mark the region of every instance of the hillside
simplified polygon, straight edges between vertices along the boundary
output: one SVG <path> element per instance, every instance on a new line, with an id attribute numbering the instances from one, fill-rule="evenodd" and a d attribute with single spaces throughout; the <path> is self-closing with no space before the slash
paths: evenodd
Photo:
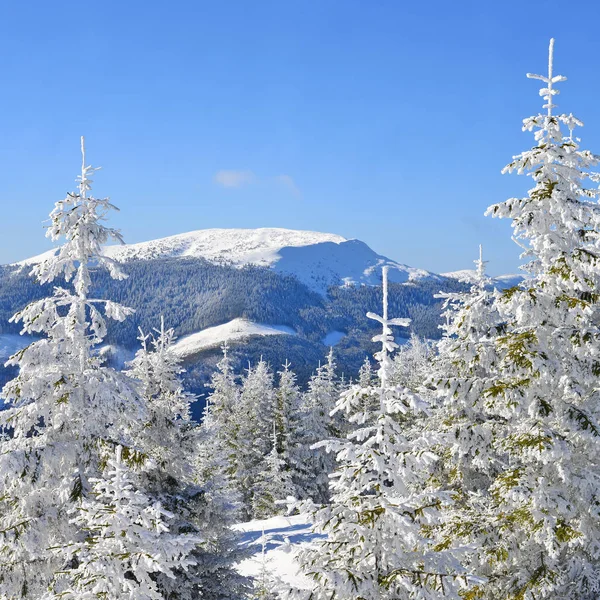
<path id="1" fill-rule="evenodd" d="M 104 252 L 123 262 L 129 278 L 124 281 L 114 281 L 101 270 L 94 272 L 94 294 L 116 300 L 136 310 L 124 323 L 111 323 L 102 354 L 113 365 L 121 369 L 138 347 L 139 328 L 147 333 L 157 326 L 161 314 L 178 337 L 176 349 L 185 361 L 187 386 L 196 394 L 205 394 L 205 385 L 220 355 L 220 345 L 228 340 L 237 368 L 241 370 L 262 356 L 276 369 L 287 359 L 291 361 L 301 383 L 305 382 L 333 344 L 340 371 L 347 377 L 354 377 L 366 355 L 375 351 L 371 341 L 375 327 L 365 316 L 366 311 L 378 311 L 381 304 L 380 265 L 390 264 L 390 309 L 399 316 L 412 318 L 411 330 L 423 337 L 437 339 L 441 302 L 435 296 L 438 292 L 465 289 L 467 283 L 451 276 L 445 277 L 407 266 L 379 255 L 362 242 L 330 234 L 280 229 L 205 230 L 137 244 L 107 247 Z M 31 265 L 45 257 L 41 255 L 14 265 L 0 267 L 0 353 L 5 360 L 11 350 L 19 347 L 19 326 L 8 322 L 11 315 L 30 301 L 50 294 L 51 286 L 39 286 L 28 274 Z M 410 330 L 400 330 L 396 335 L 408 337 Z M 10 374 L 0 371 L 0 381 Z"/>
<path id="2" fill-rule="evenodd" d="M 104 254 L 120 262 L 179 258 L 184 259 L 203 259 L 214 264 L 227 265 L 239 268 L 250 265 L 270 268 L 279 273 L 293 275 L 313 291 L 324 295 L 330 285 L 353 284 L 377 285 L 380 279 L 380 268 L 384 265 L 390 266 L 390 281 L 400 283 L 428 278 L 439 278 L 434 274 L 398 263 L 376 253 L 363 242 L 356 240 L 349 240 L 335 234 L 274 228 L 253 229 L 211 229 L 195 231 L 141 243 L 105 247 Z M 50 257 L 53 251 L 16 263 L 22 266 L 29 266 Z"/>

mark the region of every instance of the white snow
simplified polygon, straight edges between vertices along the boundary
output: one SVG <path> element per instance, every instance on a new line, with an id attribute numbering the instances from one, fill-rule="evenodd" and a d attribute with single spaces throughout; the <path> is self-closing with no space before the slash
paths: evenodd
<path id="1" fill-rule="evenodd" d="M 364 243 L 358 240 L 350 240 L 335 234 L 275 228 L 253 229 L 210 229 L 195 231 L 146 242 L 119 246 L 107 246 L 104 250 L 106 255 L 120 262 L 166 258 L 202 258 L 214 263 L 228 264 L 238 267 L 251 264 L 271 268 L 281 273 L 294 275 L 314 291 L 323 294 L 330 285 L 355 284 L 380 285 L 381 267 L 387 264 L 390 268 L 390 281 L 400 283 L 438 276 L 423 270 L 412 268 L 379 255 Z M 33 265 L 51 256 L 51 251 L 15 264 L 23 266 Z"/>
<path id="2" fill-rule="evenodd" d="M 225 263 L 237 266 L 252 264 L 271 267 L 279 258 L 278 253 L 282 247 L 302 247 L 327 242 L 338 244 L 347 240 L 339 235 L 306 231 L 271 228 L 259 228 L 257 229 L 213 229 L 199 230 L 150 241 L 133 244 L 107 246 L 104 250 L 105 255 L 121 262 L 162 258 L 202 258 L 217 263 Z M 51 256 L 53 251 L 49 252 L 21 261 L 19 265 L 35 264 Z"/>
<path id="3" fill-rule="evenodd" d="M 296 335 L 295 331 L 289 327 L 282 325 L 267 325 L 255 323 L 242 318 L 237 318 L 227 323 L 208 328 L 193 334 L 188 335 L 181 338 L 175 342 L 172 348 L 177 355 L 183 358 L 187 357 L 209 348 L 218 346 L 227 341 L 231 341 L 254 336 L 285 335 Z"/>
<path id="4" fill-rule="evenodd" d="M 311 532 L 311 527 L 302 516 L 277 516 L 268 519 L 252 521 L 235 525 L 234 529 L 242 533 L 241 545 L 253 551 L 253 556 L 239 563 L 238 570 L 242 575 L 258 577 L 266 562 L 267 571 L 291 587 L 296 587 L 308 589 L 311 582 L 299 572 L 294 561 L 294 553 L 299 546 L 309 543 L 319 537 Z M 263 532 L 265 544 L 265 555 L 262 554 Z"/>
<path id="5" fill-rule="evenodd" d="M 327 346 L 335 346 L 347 335 L 343 332 L 334 330 L 330 332 L 322 339 L 322 343 Z"/>
<path id="6" fill-rule="evenodd" d="M 512 287 L 520 283 L 525 277 L 524 275 L 516 274 L 506 274 L 492 278 L 496 283 L 497 287 L 503 289 Z"/>
<path id="7" fill-rule="evenodd" d="M 466 269 L 462 270 L 454 271 L 440 274 L 444 277 L 457 280 L 466 283 L 472 284 L 478 281 L 477 271 L 474 269 Z M 493 285 L 500 289 L 504 289 L 516 285 L 524 279 L 524 276 L 519 274 L 506 274 L 490 278 Z"/>
<path id="8" fill-rule="evenodd" d="M 111 365 L 119 369 L 123 369 L 129 361 L 134 360 L 135 352 L 114 344 L 106 344 L 98 348 L 98 353 L 101 357 L 110 362 Z"/>

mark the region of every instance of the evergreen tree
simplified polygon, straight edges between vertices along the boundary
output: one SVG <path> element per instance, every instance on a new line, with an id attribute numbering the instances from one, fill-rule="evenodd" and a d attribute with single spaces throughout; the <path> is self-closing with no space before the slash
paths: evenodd
<path id="1" fill-rule="evenodd" d="M 434 369 L 435 365 L 435 347 L 433 343 L 420 338 L 412 332 L 409 341 L 398 349 L 393 361 L 394 366 L 391 380 L 394 384 L 406 387 L 417 393 L 422 397 L 431 400 L 432 392 L 428 382 L 435 377 Z"/>
<path id="2" fill-rule="evenodd" d="M 284 511 L 284 501 L 288 498 L 293 496 L 293 487 L 290 472 L 277 447 L 278 441 L 276 424 L 274 421 L 271 450 L 263 462 L 256 479 L 255 492 L 253 499 L 253 514 L 255 518 L 268 518 Z"/>
<path id="3" fill-rule="evenodd" d="M 553 44 L 551 40 L 548 76 L 529 75 L 544 82 L 545 113 L 524 120 L 524 130 L 534 132 L 535 147 L 515 157 L 504 171 L 525 173 L 535 181 L 526 198 L 514 198 L 488 208 L 488 215 L 512 219 L 515 240 L 524 248 L 525 269 L 530 275 L 521 284 L 504 292 L 495 304 L 503 327 L 474 358 L 468 347 L 456 359 L 466 363 L 471 360 L 474 369 L 485 371 L 482 378 L 475 373 L 453 392 L 465 404 L 465 413 L 482 413 L 488 424 L 477 426 L 486 438 L 476 446 L 490 448 L 472 463 L 483 479 L 489 478 L 489 507 L 470 503 L 476 527 L 466 524 L 454 530 L 478 546 L 482 572 L 489 582 L 473 592 L 475 597 L 532 600 L 542 598 L 593 599 L 600 593 L 599 543 L 600 535 L 600 408 L 598 387 L 600 338 L 597 319 L 600 283 L 600 208 L 595 200 L 599 190 L 585 187 L 586 180 L 598 184 L 600 177 L 589 170 L 598 163 L 598 157 L 581 149 L 573 130 L 582 123 L 572 115 L 554 115 L 553 97 L 559 92 L 553 86 L 565 78 L 553 75 Z M 477 396 L 465 390 L 475 388 Z"/>
<path id="4" fill-rule="evenodd" d="M 342 433 L 343 421 L 340 414 L 332 414 L 339 394 L 335 371 L 336 367 L 332 348 L 329 353 L 327 363 L 320 365 L 308 383 L 308 389 L 302 396 L 299 412 L 297 433 L 298 441 L 291 460 L 295 466 L 295 485 L 300 498 L 311 498 L 317 503 L 325 503 L 329 501 L 329 475 L 334 469 L 335 458 L 322 447 L 314 448 L 314 444 L 326 439 L 338 438 Z"/>
<path id="5" fill-rule="evenodd" d="M 239 424 L 237 419 L 239 415 L 240 391 L 233 368 L 227 344 L 222 347 L 223 358 L 216 364 L 217 368 L 211 378 L 210 386 L 212 390 L 208 396 L 202 425 L 204 434 L 201 449 L 201 459 L 205 462 L 204 471 L 208 470 L 207 477 L 213 475 L 215 469 L 224 474 L 228 481 L 230 489 L 235 489 L 234 478 L 238 458 L 237 449 L 237 440 L 239 433 Z"/>
<path id="6" fill-rule="evenodd" d="M 174 579 L 182 572 L 196 564 L 191 553 L 203 539 L 188 533 L 176 534 L 169 532 L 169 524 L 175 515 L 164 509 L 160 502 L 154 502 L 135 487 L 133 475 L 123 457 L 123 447 L 117 446 L 115 458 L 110 458 L 103 479 L 90 479 L 94 492 L 79 505 L 72 522 L 87 535 L 81 541 L 51 549 L 67 564 L 73 565 L 59 574 L 46 598 L 82 599 L 145 600 L 164 600 L 156 580 L 156 573 Z"/>
<path id="7" fill-rule="evenodd" d="M 500 422 L 485 397 L 485 390 L 491 383 L 497 360 L 495 345 L 496 338 L 504 332 L 504 324 L 497 308 L 498 292 L 491 287 L 491 281 L 485 274 L 485 263 L 480 246 L 480 256 L 476 262 L 476 278 L 469 291 L 439 294 L 444 299 L 443 312 L 443 336 L 438 345 L 438 357 L 435 368 L 436 386 L 441 405 L 434 418 L 431 422 L 443 429 L 451 443 L 447 447 L 451 480 L 466 502 L 471 493 L 486 492 L 492 479 L 502 467 L 503 461 L 491 444 Z M 464 522 L 475 528 L 477 520 L 474 515 Z M 463 520 L 464 515 L 457 520 Z"/>
<path id="8" fill-rule="evenodd" d="M 236 440 L 236 470 L 234 474 L 235 483 L 242 502 L 243 514 L 246 518 L 253 518 L 256 514 L 255 510 L 263 501 L 260 496 L 263 491 L 262 486 L 258 486 L 259 473 L 263 470 L 265 460 L 271 450 L 272 428 L 274 420 L 274 397 L 273 376 L 265 360 L 260 360 L 255 367 L 249 367 L 242 382 L 240 400 L 236 413 L 236 417 L 239 424 L 238 434 Z"/>
<path id="9" fill-rule="evenodd" d="M 148 456 L 153 459 L 154 475 L 148 475 L 156 478 L 152 485 L 158 493 L 168 487 L 165 477 L 188 481 L 194 476 L 189 457 L 196 453 L 198 434 L 190 419 L 190 405 L 196 398 L 185 392 L 179 377 L 182 372 L 181 359 L 171 350 L 174 339 L 174 329 L 165 329 L 164 320 L 161 316 L 160 329 L 156 329 L 153 335 L 146 335 L 140 330 L 139 338 L 141 346 L 130 365 L 129 374 L 140 382 L 139 388 L 148 408 L 148 420 L 138 435 L 138 444 L 147 450 Z"/>
<path id="10" fill-rule="evenodd" d="M 275 408 L 274 415 L 275 433 L 275 443 L 282 472 L 280 476 L 284 478 L 285 482 L 277 498 L 284 499 L 289 496 L 300 496 L 293 481 L 298 481 L 299 471 L 299 465 L 295 462 L 296 450 L 300 443 L 298 434 L 301 423 L 300 405 L 302 396 L 296 381 L 296 375 L 290 368 L 290 364 L 287 360 L 283 366 L 283 370 L 278 373 L 279 380 L 275 395 Z M 271 456 L 272 461 L 276 458 Z"/>
<path id="11" fill-rule="evenodd" d="M 344 411 L 356 429 L 347 435 L 346 440 L 322 442 L 327 449 L 336 453 L 337 467 L 331 482 L 332 504 L 312 511 L 315 532 L 327 536 L 325 540 L 299 552 L 301 568 L 314 582 L 311 590 L 293 590 L 289 595 L 294 598 L 327 599 L 335 598 L 369 600 L 423 598 L 457 598 L 457 574 L 463 574 L 461 567 L 446 550 L 435 549 L 422 528 L 434 521 L 446 495 L 428 485 L 428 476 L 436 457 L 431 451 L 431 441 L 415 431 L 417 415 L 426 409 L 426 405 L 408 389 L 391 385 L 392 363 L 390 354 L 397 346 L 392 335 L 391 325 L 408 326 L 408 319 L 389 319 L 387 312 L 387 268 L 383 270 L 383 317 L 369 312 L 369 317 L 381 323 L 383 331 L 373 339 L 383 345 L 376 357 L 379 364 L 377 385 L 365 389 L 356 386 L 340 395 L 335 410 Z M 365 402 L 365 396 L 376 398 L 378 402 Z M 372 405 L 376 414 L 368 413 Z"/>
<path id="12" fill-rule="evenodd" d="M 162 572 L 155 576 L 159 592 L 167 599 L 192 600 L 200 595 L 208 599 L 235 598 L 246 589 L 246 581 L 235 572 L 234 564 L 240 557 L 237 547 L 238 540 L 230 528 L 234 514 L 232 500 L 214 463 L 209 475 L 200 473 L 201 462 L 197 459 L 202 443 L 203 431 L 191 421 L 189 406 L 194 397 L 184 392 L 179 377 L 183 371 L 180 358 L 172 351 L 174 333 L 172 329 L 165 329 L 163 318 L 155 336 L 140 335 L 142 346 L 131 365 L 130 373 L 139 380 L 142 393 L 148 407 L 149 418 L 137 436 L 138 444 L 149 458 L 139 472 L 142 490 L 173 514 L 170 528 L 173 533 L 194 532 L 199 541 L 190 553 L 194 563 L 186 568 L 176 568 L 168 573 Z"/>
<path id="13" fill-rule="evenodd" d="M 491 281 L 485 274 L 485 265 L 480 248 L 475 280 L 468 291 L 439 294 L 443 300 L 443 336 L 439 344 L 434 374 L 437 391 L 437 408 L 427 423 L 427 429 L 443 436 L 444 442 L 436 477 L 453 490 L 453 503 L 444 506 L 442 519 L 433 533 L 441 547 L 448 547 L 461 538 L 475 550 L 462 560 L 472 572 L 483 576 L 491 574 L 486 564 L 488 559 L 493 560 L 495 548 L 489 533 L 493 528 L 490 522 L 493 515 L 489 489 L 492 482 L 505 469 L 505 457 L 491 441 L 504 433 L 502 421 L 487 400 L 484 392 L 491 383 L 497 362 L 495 339 L 504 332 L 504 325 L 497 309 L 498 292 L 491 287 Z M 483 587 L 475 585 L 465 597 L 473 600 L 481 596 Z"/>
<path id="14" fill-rule="evenodd" d="M 290 370 L 290 364 L 287 360 L 283 366 L 283 370 L 278 373 L 279 380 L 275 395 L 274 420 L 275 425 L 276 447 L 277 451 L 289 470 L 290 451 L 295 435 L 293 429 L 297 424 L 297 413 L 299 409 L 300 397 L 300 392 L 294 372 Z"/>
<path id="15" fill-rule="evenodd" d="M 0 413 L 0 425 L 7 434 L 1 441 L 0 468 L 0 593 L 10 598 L 39 598 L 48 587 L 55 573 L 63 567 L 60 558 L 47 551 L 51 546 L 72 544 L 84 535 L 70 517 L 71 509 L 91 492 L 91 479 L 100 475 L 101 457 L 105 449 L 111 450 L 118 444 L 131 444 L 135 423 L 146 419 L 145 407 L 128 378 L 102 365 L 92 350 L 106 334 L 105 318 L 123 320 L 130 311 L 115 303 L 90 297 L 90 265 L 105 266 L 114 278 L 125 277 L 116 264 L 101 253 L 101 246 L 110 240 L 122 241 L 119 232 L 104 226 L 101 222 L 113 207 L 107 199 L 97 199 L 89 195 L 94 169 L 86 164 L 82 137 L 82 170 L 78 180 L 78 190 L 55 204 L 47 235 L 53 240 L 64 238 L 64 243 L 52 256 L 36 266 L 32 271 L 42 285 L 62 276 L 74 289 L 56 286 L 52 296 L 32 303 L 12 318 L 23 325 L 23 333 L 43 336 L 10 359 L 9 364 L 19 368 L 19 374 L 3 388 L 2 397 L 8 408 Z"/>
<path id="16" fill-rule="evenodd" d="M 371 362 L 367 355 L 359 371 L 358 384 L 361 388 L 368 388 L 372 386 L 374 382 L 374 374 Z"/>

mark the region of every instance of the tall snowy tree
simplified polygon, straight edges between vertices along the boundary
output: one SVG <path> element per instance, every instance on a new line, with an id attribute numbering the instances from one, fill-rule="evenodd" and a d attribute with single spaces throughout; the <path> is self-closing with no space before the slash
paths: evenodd
<path id="1" fill-rule="evenodd" d="M 262 359 L 254 366 L 249 366 L 242 382 L 239 402 L 233 417 L 238 424 L 237 435 L 235 439 L 235 471 L 233 475 L 234 484 L 242 502 L 242 517 L 251 519 L 261 511 L 257 507 L 262 504 L 261 494 L 264 487 L 258 485 L 259 475 L 263 469 L 265 461 L 271 450 L 272 431 L 274 419 L 274 396 L 273 375 L 267 363 Z"/>
<path id="2" fill-rule="evenodd" d="M 200 452 L 206 463 L 204 470 L 212 473 L 215 468 L 224 474 L 229 482 L 231 490 L 235 488 L 233 476 L 236 471 L 237 451 L 237 440 L 239 433 L 239 425 L 237 420 L 239 412 L 240 390 L 234 372 L 228 347 L 225 343 L 222 348 L 223 357 L 217 364 L 217 368 L 211 378 L 210 386 L 212 390 L 207 399 L 202 425 L 204 434 Z"/>
<path id="3" fill-rule="evenodd" d="M 285 463 L 289 465 L 289 459 L 290 447 L 293 442 L 294 433 L 292 429 L 297 425 L 297 413 L 299 409 L 300 397 L 300 390 L 296 382 L 296 376 L 290 368 L 290 363 L 286 361 L 282 370 L 278 372 L 279 380 L 278 384 L 274 397 L 275 402 L 274 413 L 274 419 L 276 435 L 276 447 L 278 452 Z"/>
<path id="4" fill-rule="evenodd" d="M 203 540 L 198 536 L 188 533 L 176 534 L 169 531 L 169 524 L 175 516 L 164 509 L 160 502 L 152 502 L 150 498 L 136 488 L 135 477 L 123 457 L 123 447 L 117 446 L 115 456 L 109 459 L 102 479 L 90 479 L 93 492 L 71 511 L 76 513 L 71 522 L 87 534 L 81 541 L 49 549 L 67 564 L 73 565 L 57 575 L 50 592 L 43 597 L 49 600 L 60 598 L 78 600 L 82 598 L 121 600 L 165 600 L 156 579 L 157 574 L 173 579 L 181 578 L 175 574 L 194 566 L 193 551 Z"/>
<path id="5" fill-rule="evenodd" d="M 195 398 L 184 391 L 179 375 L 183 372 L 180 358 L 171 350 L 174 339 L 174 329 L 165 329 L 164 320 L 161 316 L 160 328 L 155 330 L 153 334 L 144 334 L 141 330 L 139 338 L 141 346 L 130 366 L 128 373 L 139 381 L 141 393 L 146 402 L 149 417 L 139 435 L 138 443 L 147 450 L 155 466 L 157 480 L 155 484 L 156 490 L 163 490 L 167 486 L 163 480 L 168 471 L 169 477 L 189 481 L 194 474 L 190 462 L 190 456 L 196 453 L 198 435 L 190 417 L 190 404 Z"/>
<path id="6" fill-rule="evenodd" d="M 396 353 L 393 362 L 392 382 L 396 384 L 409 388 L 423 397 L 429 399 L 431 392 L 427 384 L 434 376 L 435 356 L 435 345 L 431 342 L 420 338 L 412 332 L 409 341 L 401 346 Z"/>
<path id="7" fill-rule="evenodd" d="M 480 246 L 480 254 L 476 263 L 476 275 L 469 291 L 438 294 L 443 300 L 443 336 L 438 345 L 438 355 L 432 377 L 437 393 L 436 409 L 427 423 L 427 429 L 443 434 L 444 448 L 436 476 L 453 490 L 453 503 L 445 506 L 442 518 L 435 534 L 441 547 L 445 547 L 462 538 L 478 550 L 490 544 L 491 538 L 487 539 L 492 513 L 489 492 L 490 483 L 504 470 L 504 455 L 491 443 L 495 437 L 503 434 L 503 424 L 485 398 L 485 390 L 492 380 L 497 361 L 495 339 L 504 333 L 504 325 L 497 309 L 498 292 L 492 288 L 491 281 L 485 274 L 485 263 Z M 489 574 L 486 562 L 495 549 L 491 546 L 483 552 L 470 553 L 470 571 Z M 477 598 L 481 590 L 476 587 L 465 597 Z"/>
<path id="8" fill-rule="evenodd" d="M 308 383 L 308 389 L 303 393 L 300 406 L 296 431 L 297 440 L 291 459 L 294 466 L 295 485 L 300 498 L 311 498 L 318 503 L 325 503 L 329 501 L 329 475 L 334 469 L 334 456 L 322 448 L 313 448 L 313 445 L 323 440 L 338 437 L 342 434 L 343 420 L 340 414 L 332 414 L 339 393 L 333 349 L 329 353 L 327 363 L 320 365 Z"/>
<path id="9" fill-rule="evenodd" d="M 490 443 L 498 423 L 495 413 L 489 410 L 484 391 L 493 377 L 497 361 L 495 339 L 504 332 L 504 324 L 497 308 L 498 292 L 492 288 L 490 278 L 486 276 L 481 246 L 480 254 L 476 262 L 476 278 L 467 292 L 439 293 L 444 300 L 442 316 L 445 322 L 441 326 L 444 335 L 438 344 L 439 357 L 433 375 L 442 404 L 434 420 L 449 434 L 450 444 L 447 450 L 451 456 L 452 472 L 470 491 L 486 490 L 491 473 L 497 473 L 501 463 Z"/>
<path id="10" fill-rule="evenodd" d="M 240 556 L 237 550 L 237 539 L 230 527 L 233 515 L 233 503 L 220 473 L 218 461 L 213 458 L 213 468 L 208 469 L 210 475 L 200 472 L 206 461 L 199 462 L 198 457 L 205 434 L 190 418 L 190 402 L 196 398 L 184 392 L 179 376 L 183 371 L 180 358 L 173 352 L 174 330 L 165 328 L 163 318 L 154 335 L 139 335 L 142 346 L 131 365 L 130 374 L 140 382 L 141 391 L 148 408 L 149 418 L 141 427 L 136 439 L 139 446 L 149 458 L 137 473 L 140 489 L 171 513 L 170 530 L 174 533 L 195 533 L 199 541 L 190 552 L 192 563 L 184 569 L 176 567 L 156 575 L 157 589 L 166 599 L 191 600 L 200 596 L 212 600 L 238 597 L 245 590 L 246 582 L 235 570 L 234 563 Z"/>
<path id="11" fill-rule="evenodd" d="M 367 314 L 382 324 L 382 333 L 373 339 L 383 346 L 376 356 L 379 365 L 377 385 L 367 388 L 355 386 L 341 395 L 335 409 L 345 412 L 355 429 L 342 441 L 327 441 L 322 444 L 329 450 L 336 453 L 337 467 L 331 482 L 331 504 L 312 511 L 315 532 L 326 535 L 326 539 L 300 552 L 299 559 L 303 572 L 315 582 L 311 590 L 293 590 L 289 595 L 294 598 L 327 599 L 336 598 L 370 600 L 422 598 L 457 598 L 457 575 L 465 576 L 460 565 L 446 549 L 434 549 L 432 542 L 424 535 L 423 527 L 435 520 L 439 508 L 446 500 L 446 495 L 429 486 L 428 477 L 436 457 L 431 451 L 431 441 L 417 432 L 416 417 L 427 407 L 411 390 L 391 385 L 392 363 L 390 353 L 397 349 L 390 326 L 408 326 L 408 319 L 389 319 L 387 303 L 387 268 L 383 270 L 383 316 Z M 365 402 L 366 396 L 375 398 L 379 402 Z"/>
<path id="12" fill-rule="evenodd" d="M 294 489 L 289 468 L 278 450 L 278 440 L 276 422 L 274 421 L 273 426 L 272 445 L 271 450 L 261 463 L 256 479 L 253 503 L 253 514 L 255 518 L 267 518 L 285 511 L 285 500 L 293 496 Z"/>
<path id="13" fill-rule="evenodd" d="M 0 463 L 0 594 L 10 598 L 39 598 L 48 587 L 55 572 L 63 567 L 60 558 L 48 552 L 48 548 L 77 541 L 83 535 L 70 516 L 72 508 L 91 492 L 90 478 L 99 477 L 102 453 L 121 443 L 130 444 L 135 423 L 147 418 L 144 406 L 128 378 L 103 365 L 92 350 L 106 334 L 105 317 L 121 320 L 130 312 L 116 303 L 90 297 L 91 265 L 107 267 L 112 276 L 120 279 L 125 277 L 116 264 L 101 253 L 101 246 L 110 240 L 122 241 L 119 232 L 103 225 L 106 214 L 115 207 L 106 199 L 97 199 L 89 195 L 94 169 L 86 164 L 82 137 L 82 170 L 78 180 L 78 190 L 55 204 L 47 234 L 53 241 L 63 238 L 65 242 L 52 256 L 34 267 L 33 273 L 42 284 L 62 278 L 72 283 L 72 290 L 57 285 L 52 296 L 32 303 L 12 318 L 23 325 L 23 333 L 41 337 L 12 357 L 8 363 L 19 368 L 19 375 L 4 387 L 2 394 L 8 408 L 0 413 L 0 425 L 7 434 L 1 442 Z"/>
<path id="14" fill-rule="evenodd" d="M 487 209 L 489 215 L 511 219 L 515 238 L 523 248 L 528 276 L 521 284 L 504 292 L 496 304 L 504 326 L 482 364 L 491 368 L 482 385 L 476 377 L 472 382 L 480 391 L 479 407 L 483 407 L 490 425 L 488 445 L 497 459 L 495 472 L 477 462 L 472 465 L 490 477 L 489 496 L 492 511 L 485 528 L 464 531 L 481 549 L 482 570 L 489 580 L 473 597 L 529 600 L 548 598 L 593 599 L 600 594 L 600 409 L 598 379 L 600 372 L 600 331 L 598 327 L 600 276 L 600 207 L 596 200 L 599 189 L 586 187 L 586 183 L 598 184 L 600 177 L 589 170 L 598 164 L 598 157 L 580 148 L 574 129 L 582 123 L 571 114 L 554 114 L 555 84 L 566 78 L 553 75 L 553 39 L 550 43 L 548 76 L 527 75 L 542 81 L 546 112 L 524 120 L 523 130 L 534 132 L 535 146 L 514 158 L 504 171 L 530 175 L 535 184 L 526 197 L 510 199 Z M 474 398 L 466 399 L 467 408 L 473 405 Z"/>

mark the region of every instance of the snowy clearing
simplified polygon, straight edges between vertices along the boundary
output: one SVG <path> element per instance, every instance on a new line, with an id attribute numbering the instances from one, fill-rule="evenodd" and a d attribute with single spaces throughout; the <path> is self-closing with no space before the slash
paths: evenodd
<path id="1" fill-rule="evenodd" d="M 257 577 L 266 565 L 266 571 L 291 587 L 309 588 L 310 581 L 299 572 L 294 562 L 294 553 L 299 547 L 321 537 L 311 533 L 311 527 L 302 516 L 277 516 L 263 520 L 256 520 L 235 525 L 234 529 L 242 533 L 241 547 L 252 550 L 254 555 L 238 564 L 238 571 L 243 575 Z M 265 544 L 265 555 L 262 554 L 263 540 Z"/>
<path id="2" fill-rule="evenodd" d="M 335 330 L 330 332 L 322 339 L 322 343 L 327 346 L 334 346 L 338 344 L 346 335 L 346 333 L 339 331 Z"/>
<path id="3" fill-rule="evenodd" d="M 203 350 L 220 345 L 225 342 L 242 339 L 253 336 L 288 335 L 296 335 L 295 331 L 289 327 L 282 325 L 270 325 L 258 324 L 242 318 L 237 318 L 227 323 L 208 328 L 196 333 L 185 336 L 176 341 L 173 347 L 173 352 L 181 358 L 193 355 Z"/>

